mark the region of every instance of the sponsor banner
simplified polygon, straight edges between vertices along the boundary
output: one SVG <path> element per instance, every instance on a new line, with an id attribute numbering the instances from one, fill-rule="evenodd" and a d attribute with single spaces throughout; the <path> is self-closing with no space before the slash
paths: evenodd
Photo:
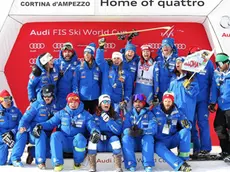
<path id="1" fill-rule="evenodd" d="M 186 57 L 184 63 L 182 65 L 182 70 L 198 73 L 204 70 L 204 69 L 212 55 L 213 55 L 214 51 L 213 49 L 213 51 L 205 50 L 201 50 Z"/>

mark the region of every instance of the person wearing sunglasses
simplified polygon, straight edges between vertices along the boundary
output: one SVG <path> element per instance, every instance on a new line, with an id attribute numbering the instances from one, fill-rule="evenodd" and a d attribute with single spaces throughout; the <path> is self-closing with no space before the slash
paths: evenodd
<path id="1" fill-rule="evenodd" d="M 22 114 L 20 110 L 14 106 L 14 103 L 10 94 L 7 90 L 2 90 L 0 93 L 0 153 L 0 167 L 1 165 L 5 165 L 7 164 L 8 154 L 8 150 L 12 148 L 14 146 L 16 138 L 16 134 L 18 130 L 18 125 L 20 120 L 22 116 Z"/>
<path id="2" fill-rule="evenodd" d="M 98 104 L 98 98 L 100 95 L 101 91 L 100 86 L 101 88 L 101 73 L 100 69 L 96 63 L 95 60 L 95 54 L 96 44 L 94 43 L 89 43 L 84 50 L 84 62 L 83 60 L 79 66 L 78 64 L 73 81 L 73 92 L 79 94 L 80 98 L 84 104 L 84 106 L 85 110 L 89 111 L 90 114 L 94 114 L 96 110 L 96 108 Z"/>
<path id="3" fill-rule="evenodd" d="M 64 109 L 61 110 L 54 114 L 54 116 L 50 119 L 48 121 L 37 124 L 33 132 L 38 138 L 42 137 L 41 133 L 47 130 L 51 130 L 57 127 L 57 131 L 51 134 L 50 143 L 52 164 L 54 167 L 54 171 L 62 171 L 64 162 L 63 156 L 63 152 L 69 153 L 73 153 L 73 158 L 74 162 L 73 169 L 79 169 L 85 157 L 86 152 L 87 140 L 89 139 L 94 143 L 98 142 L 100 136 L 100 132 L 92 116 L 88 111 L 84 110 L 84 104 L 80 100 L 80 96 L 74 93 L 69 93 L 66 98 L 67 104 Z M 88 136 L 90 132 L 90 138 Z"/>
<path id="4" fill-rule="evenodd" d="M 155 117 L 151 111 L 147 108 L 145 107 L 146 103 L 146 98 L 144 94 L 135 94 L 133 97 L 133 109 L 125 114 L 125 119 L 123 125 L 123 130 L 122 145 L 124 160 L 125 168 L 129 170 L 130 171 L 135 171 L 136 169 L 137 162 L 136 161 L 135 152 L 137 151 L 141 151 L 142 155 L 143 165 L 146 172 L 150 172 L 152 171 L 154 166 L 155 166 L 154 157 L 154 136 L 157 131 L 157 123 Z"/>
<path id="5" fill-rule="evenodd" d="M 159 92 L 158 97 L 161 102 L 163 94 L 166 90 L 168 90 L 171 79 L 173 75 L 173 73 L 176 63 L 176 59 L 178 56 L 178 51 L 173 38 L 168 37 L 163 39 L 160 47 L 157 52 L 157 57 L 154 59 L 158 62 L 159 68 Z"/>
<path id="6" fill-rule="evenodd" d="M 73 46 L 72 43 L 68 42 L 64 43 L 59 52 L 59 58 L 54 61 L 54 65 L 55 67 L 58 71 L 59 75 L 59 79 L 57 85 L 57 101 L 58 109 L 60 110 L 66 106 L 66 96 L 70 93 L 72 92 L 72 87 L 74 75 L 75 70 L 77 66 L 80 62 L 78 59 L 78 57 L 76 51 L 75 51 Z"/>
<path id="7" fill-rule="evenodd" d="M 221 151 L 221 158 L 223 158 L 225 162 L 230 162 L 230 73 L 229 56 L 225 53 L 217 53 L 216 56 L 215 60 L 217 68 L 214 72 L 212 89 L 211 91 L 211 95 L 209 109 L 211 113 L 215 112 L 216 111 L 216 115 L 214 121 L 214 127 L 220 143 Z M 217 112 L 214 105 L 218 104 L 218 107 Z"/>
<path id="8" fill-rule="evenodd" d="M 50 150 L 49 139 L 52 132 L 52 130 L 47 130 L 43 132 L 40 133 L 41 136 L 39 138 L 34 134 L 33 130 L 37 128 L 37 124 L 41 122 L 44 122 L 51 118 L 55 112 L 57 112 L 54 95 L 54 89 L 53 85 L 47 85 L 43 87 L 42 86 L 40 97 L 33 103 L 29 106 L 20 121 L 18 126 L 19 130 L 16 137 L 16 142 L 11 155 L 11 161 L 14 167 L 23 167 L 23 163 L 21 161 L 21 157 L 23 154 L 25 147 L 28 142 L 35 145 L 36 146 L 30 149 L 29 150 L 29 155 L 31 159 L 31 164 L 35 153 L 35 160 L 38 168 L 41 169 L 45 169 L 46 167 L 45 162 L 46 164 L 46 157 L 50 157 Z"/>
<path id="9" fill-rule="evenodd" d="M 158 127 L 157 132 L 155 135 L 155 152 L 162 158 L 176 171 L 187 171 L 185 172 L 191 171 L 191 166 L 186 162 L 189 158 L 190 149 L 191 133 L 190 131 L 192 126 L 191 124 L 184 114 L 179 110 L 174 102 L 175 98 L 173 92 L 167 91 L 163 94 L 163 99 L 161 103 L 155 107 L 154 107 L 152 111 L 155 116 L 157 120 Z M 179 155 L 177 156 L 169 149 L 176 148 L 174 147 L 179 147 Z"/>
<path id="10" fill-rule="evenodd" d="M 99 142 L 94 144 L 90 141 L 88 145 L 88 155 L 89 159 L 90 169 L 89 171 L 94 172 L 96 171 L 96 156 L 97 152 L 113 152 L 115 167 L 116 172 L 121 172 L 123 171 L 121 167 L 121 144 L 119 138 L 122 132 L 122 121 L 118 114 L 116 113 L 111 105 L 111 100 L 109 95 L 105 94 L 104 94 L 99 97 L 98 107 L 96 112 L 94 116 L 94 119 L 101 133 L 101 136 Z"/>
<path id="11" fill-rule="evenodd" d="M 41 93 L 41 89 L 43 86 L 51 84 L 55 86 L 55 94 L 56 92 L 56 84 L 58 80 L 59 76 L 58 77 L 58 72 L 56 68 L 53 63 L 53 56 L 49 53 L 47 52 L 42 54 L 37 57 L 36 62 L 37 69 L 41 70 L 40 71 L 39 75 L 35 74 L 34 71 L 30 74 L 29 80 L 27 88 L 28 92 L 28 96 L 29 100 L 31 103 L 37 100 L 37 98 L 41 95 L 37 95 Z"/>

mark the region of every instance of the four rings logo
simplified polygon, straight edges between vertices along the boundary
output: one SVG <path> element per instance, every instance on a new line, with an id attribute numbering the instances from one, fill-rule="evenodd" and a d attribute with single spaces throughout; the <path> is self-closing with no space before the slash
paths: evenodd
<path id="1" fill-rule="evenodd" d="M 177 43 L 175 44 L 177 48 L 181 50 L 185 50 L 186 48 L 186 44 L 182 43 Z M 149 44 L 152 48 L 153 49 L 159 49 L 161 47 L 161 43 L 149 43 Z"/>
<path id="2" fill-rule="evenodd" d="M 62 47 L 64 43 L 53 43 L 52 47 L 55 49 L 59 49 L 59 51 Z"/>
<path id="3" fill-rule="evenodd" d="M 116 48 L 116 44 L 114 43 L 106 43 L 105 46 L 106 49 L 115 49 Z"/>
<path id="4" fill-rule="evenodd" d="M 40 49 L 44 49 L 45 48 L 45 44 L 43 43 L 30 43 L 29 46 L 29 48 L 33 50 Z"/>
<path id="5" fill-rule="evenodd" d="M 229 29 L 230 27 L 230 16 L 225 15 L 227 16 L 222 16 L 220 22 L 220 26 L 225 29 Z"/>

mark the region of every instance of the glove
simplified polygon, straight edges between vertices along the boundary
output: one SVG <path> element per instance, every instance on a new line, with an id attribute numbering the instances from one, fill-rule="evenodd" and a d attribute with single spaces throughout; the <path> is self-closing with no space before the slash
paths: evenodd
<path id="1" fill-rule="evenodd" d="M 98 40 L 99 48 L 100 49 L 104 49 L 104 47 L 106 43 L 106 39 L 104 38 L 102 38 Z"/>
<path id="2" fill-rule="evenodd" d="M 34 137 L 37 138 L 39 138 L 40 137 L 42 128 L 43 128 L 42 125 L 38 124 L 33 128 L 33 132 L 32 132 Z"/>
<path id="3" fill-rule="evenodd" d="M 124 34 L 118 34 L 117 37 L 118 35 L 118 40 L 125 40 L 126 35 Z"/>
<path id="4" fill-rule="evenodd" d="M 183 83 L 184 88 L 186 88 L 186 89 L 190 86 L 191 82 L 190 80 L 186 79 L 185 80 Z"/>
<path id="5" fill-rule="evenodd" d="M 104 112 L 101 114 L 102 119 L 106 122 L 108 122 L 110 118 L 108 114 Z"/>
<path id="6" fill-rule="evenodd" d="M 32 66 L 32 72 L 35 77 L 37 77 L 41 76 L 42 71 L 41 70 L 36 64 Z"/>
<path id="7" fill-rule="evenodd" d="M 100 139 L 100 133 L 98 131 L 94 130 L 90 137 L 90 141 L 93 143 L 98 143 Z"/>
<path id="8" fill-rule="evenodd" d="M 8 131 L 10 132 L 7 132 L 3 134 L 2 135 L 2 141 L 7 145 L 8 145 L 9 148 L 12 148 L 13 147 L 15 142 L 14 141 L 14 135 L 12 131 Z"/>
<path id="9" fill-rule="evenodd" d="M 216 112 L 215 105 L 216 104 L 211 103 L 210 105 L 209 103 L 208 110 L 212 113 Z"/>
<path id="10" fill-rule="evenodd" d="M 140 34 L 138 32 L 134 32 L 132 33 L 128 36 L 127 40 L 130 41 L 134 38 L 132 37 L 138 36 Z M 135 29 L 132 30 L 135 31 Z"/>
<path id="11" fill-rule="evenodd" d="M 159 104 L 159 100 L 157 96 L 155 95 L 153 99 L 153 105 L 156 106 Z"/>
<path id="12" fill-rule="evenodd" d="M 127 102 L 125 101 L 123 101 L 119 103 L 119 108 L 122 109 L 126 109 L 127 105 Z"/>
<path id="13" fill-rule="evenodd" d="M 181 124 L 183 128 L 190 128 L 190 124 L 189 124 L 188 120 L 184 119 L 185 120 L 181 120 Z"/>
<path id="14" fill-rule="evenodd" d="M 131 127 L 128 133 L 130 136 L 134 137 L 138 137 L 142 135 L 143 135 L 143 130 L 138 128 L 138 127 L 139 126 L 135 125 Z"/>
<path id="15" fill-rule="evenodd" d="M 33 98 L 29 101 L 32 103 L 36 101 L 37 99 L 38 98 Z"/>

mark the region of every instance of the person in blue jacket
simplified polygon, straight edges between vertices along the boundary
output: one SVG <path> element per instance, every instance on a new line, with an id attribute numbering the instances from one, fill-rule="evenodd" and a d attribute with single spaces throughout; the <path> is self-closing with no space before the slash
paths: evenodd
<path id="1" fill-rule="evenodd" d="M 166 91 L 163 96 L 163 100 L 160 104 L 153 108 L 152 112 L 155 116 L 157 120 L 158 126 L 157 132 L 155 135 L 155 152 L 162 158 L 176 171 L 191 171 L 191 166 L 186 162 L 189 158 L 190 148 L 191 134 L 190 129 L 191 131 L 191 123 L 187 119 L 185 115 L 178 109 L 174 102 L 175 98 L 173 92 Z M 174 148 L 179 146 L 179 154 L 177 157 L 170 149 Z"/>
<path id="2" fill-rule="evenodd" d="M 100 86 L 101 84 L 101 73 L 99 68 L 96 63 L 94 58 L 95 54 L 96 45 L 94 43 L 90 43 L 84 50 L 84 61 L 80 62 L 82 63 L 77 66 L 75 73 L 73 85 L 73 92 L 79 94 L 81 100 L 84 104 L 84 106 L 85 110 L 89 111 L 90 114 L 94 114 L 96 110 L 96 108 L 98 104 L 98 98 L 101 92 Z"/>
<path id="3" fill-rule="evenodd" d="M 102 73 L 102 94 L 106 94 L 110 95 L 112 103 L 113 106 L 116 112 L 120 113 L 120 109 L 122 109 L 126 106 L 130 99 L 132 94 L 133 82 L 132 78 L 130 74 L 127 70 L 123 69 L 123 58 L 121 53 L 119 52 L 113 52 L 112 57 L 112 63 L 110 64 L 105 60 L 104 55 L 104 51 L 105 39 L 103 38 L 99 40 L 99 48 L 97 49 L 96 56 L 96 62 L 100 69 Z"/>
<path id="4" fill-rule="evenodd" d="M 230 162 L 230 95 L 230 63 L 229 57 L 227 54 L 223 53 L 217 53 L 215 61 L 216 61 L 217 69 L 214 71 L 213 82 L 211 93 L 209 109 L 212 113 L 216 111 L 215 108 L 216 102 L 218 105 L 218 107 L 214 121 L 214 128 L 219 140 L 221 149 L 221 156 L 226 162 Z"/>
<path id="5" fill-rule="evenodd" d="M 91 135 L 91 140 L 93 143 L 98 142 L 99 138 L 100 138 L 100 134 L 99 130 L 96 125 L 91 114 L 84 110 L 84 106 L 80 99 L 78 95 L 74 93 L 69 93 L 66 98 L 67 104 L 65 108 L 55 113 L 53 117 L 49 120 L 45 122 L 41 123 L 36 126 L 36 130 L 33 132 L 38 136 L 36 137 L 41 137 L 42 130 L 51 130 L 56 127 L 58 127 L 56 132 L 52 133 L 50 140 L 51 154 L 52 162 L 54 167 L 54 171 L 59 171 L 63 170 L 63 166 L 64 162 L 63 157 L 63 152 L 69 152 L 69 153 L 73 152 L 74 165 L 74 169 L 78 169 L 83 161 L 86 153 L 87 137 L 88 131 Z"/>
<path id="6" fill-rule="evenodd" d="M 59 52 L 59 58 L 54 61 L 54 65 L 57 70 L 58 70 L 59 74 L 59 79 L 57 83 L 57 94 L 56 92 L 57 103 L 58 109 L 61 109 L 65 107 L 66 105 L 66 96 L 73 91 L 72 88 L 73 81 L 74 75 L 75 70 L 77 66 L 80 62 L 78 59 L 77 54 L 73 47 L 73 45 L 69 42 L 65 42 L 67 43 L 64 43 L 60 51 Z"/>
<path id="7" fill-rule="evenodd" d="M 212 148 L 210 132 L 209 121 L 209 113 L 208 109 L 210 93 L 212 85 L 212 80 L 214 71 L 214 67 L 212 62 L 213 61 L 209 60 L 204 70 L 196 74 L 197 79 L 199 86 L 199 93 L 197 96 L 197 100 L 195 113 L 192 130 L 193 153 L 193 157 L 196 158 L 197 156 L 200 157 L 205 157 L 209 155 Z M 188 55 L 189 55 L 201 50 L 199 47 L 190 47 Z M 196 126 L 199 128 L 199 134 L 196 127 Z"/>
<path id="8" fill-rule="evenodd" d="M 137 166 L 135 155 L 135 151 L 142 151 L 142 159 L 144 168 L 146 172 L 151 172 L 153 167 L 155 166 L 154 157 L 154 136 L 157 131 L 157 123 L 155 117 L 151 111 L 146 108 L 145 107 L 146 103 L 146 99 L 145 95 L 141 94 L 135 94 L 133 97 L 133 106 L 132 110 L 125 114 L 125 118 L 123 126 L 123 130 L 122 145 L 124 160 L 125 168 L 129 170 L 130 171 L 135 171 L 136 169 L 136 164 Z"/>
<path id="9" fill-rule="evenodd" d="M 183 71 L 182 68 L 182 63 L 184 62 L 185 58 L 183 57 L 178 57 L 176 61 L 175 75 L 170 83 L 170 86 L 168 90 L 174 92 L 175 96 L 175 103 L 179 109 L 181 111 L 185 114 L 188 120 L 192 123 L 194 119 L 196 104 L 197 96 L 199 93 L 199 85 L 195 76 L 190 79 L 191 75 L 192 76 L 191 72 Z"/>
<path id="10" fill-rule="evenodd" d="M 113 152 L 115 167 L 116 172 L 122 172 L 121 163 L 121 144 L 119 138 L 122 132 L 122 121 L 118 114 L 116 113 L 111 105 L 111 100 L 109 95 L 105 94 L 104 94 L 99 97 L 99 101 L 97 110 L 94 116 L 94 120 L 95 120 L 97 125 L 99 128 L 101 134 L 101 138 L 97 144 L 94 144 L 90 141 L 88 145 L 88 155 L 89 159 L 90 169 L 89 171 L 96 171 L 96 153 L 99 152 Z"/>
<path id="11" fill-rule="evenodd" d="M 150 106 L 159 102 L 158 98 L 159 86 L 159 68 L 155 60 L 152 58 L 151 53 L 151 46 L 146 44 L 141 46 L 141 56 L 140 60 L 138 64 L 137 74 L 135 90 L 134 93 L 137 94 L 143 93 L 147 98 L 147 104 Z"/>
<path id="12" fill-rule="evenodd" d="M 172 77 L 176 62 L 176 58 L 178 57 L 178 51 L 176 45 L 175 47 L 174 39 L 169 37 L 162 40 L 162 44 L 157 53 L 158 55 L 156 58 L 157 63 L 158 61 L 159 69 L 159 79 L 160 77 L 159 84 L 159 94 L 158 98 L 159 98 L 161 102 L 163 94 L 166 90 L 168 90 L 170 82 Z"/>
<path id="13" fill-rule="evenodd" d="M 38 96 L 37 96 L 40 92 L 41 88 L 45 85 L 53 84 L 56 88 L 56 84 L 58 80 L 58 72 L 53 63 L 53 58 L 51 54 L 47 52 L 48 53 L 44 53 L 38 56 L 36 60 L 36 64 L 33 69 L 32 73 L 30 74 L 30 78 L 28 84 L 27 91 L 28 89 L 28 96 L 29 100 L 31 103 L 35 101 L 37 101 L 36 100 Z"/>
<path id="14" fill-rule="evenodd" d="M 2 165 L 6 165 L 8 157 L 8 150 L 12 148 L 14 148 L 13 147 L 15 143 L 16 134 L 18 130 L 19 119 L 20 120 L 22 116 L 22 115 L 21 111 L 17 108 L 15 107 L 13 102 L 12 97 L 8 91 L 6 90 L 2 90 L 0 93 L 0 153 L 0 166 Z"/>
<path id="15" fill-rule="evenodd" d="M 42 132 L 40 137 L 39 138 L 35 135 L 34 135 L 33 131 L 38 123 L 46 121 L 53 116 L 53 114 L 57 111 L 54 96 L 54 89 L 53 85 L 47 85 L 43 87 L 42 86 L 41 95 L 37 100 L 29 106 L 20 121 L 19 126 L 18 125 L 19 130 L 16 137 L 16 142 L 11 155 L 11 161 L 14 167 L 23 167 L 23 165 L 21 161 L 21 157 L 23 154 L 27 142 L 34 144 L 35 144 L 35 155 L 36 163 L 39 169 L 45 169 L 46 157 L 50 157 L 49 137 L 50 137 L 52 131 L 50 130 L 49 130 Z M 31 153 L 33 152 L 28 152 Z"/>

